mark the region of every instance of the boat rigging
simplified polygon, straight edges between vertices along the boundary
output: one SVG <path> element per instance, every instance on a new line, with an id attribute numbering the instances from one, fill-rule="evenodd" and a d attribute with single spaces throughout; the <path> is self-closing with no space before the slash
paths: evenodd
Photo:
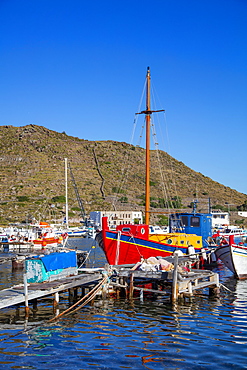
<path id="1" fill-rule="evenodd" d="M 146 110 L 140 112 L 135 114 L 145 114 L 146 130 L 146 172 L 145 193 L 145 222 L 148 226 L 149 225 L 150 203 L 150 132 L 151 114 L 155 112 L 162 112 L 165 110 L 151 110 L 151 105 L 150 92 L 151 80 L 150 69 L 148 66 L 147 70 L 146 79 Z"/>

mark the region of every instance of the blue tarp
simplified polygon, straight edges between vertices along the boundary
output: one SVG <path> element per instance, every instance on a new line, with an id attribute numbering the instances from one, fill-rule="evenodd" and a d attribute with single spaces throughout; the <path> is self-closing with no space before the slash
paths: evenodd
<path id="1" fill-rule="evenodd" d="M 75 250 L 70 252 L 65 252 L 53 253 L 49 255 L 43 256 L 45 257 L 40 257 L 40 259 L 43 263 L 46 270 L 47 271 L 53 271 L 58 269 L 62 269 L 70 267 L 77 267 L 76 254 Z"/>

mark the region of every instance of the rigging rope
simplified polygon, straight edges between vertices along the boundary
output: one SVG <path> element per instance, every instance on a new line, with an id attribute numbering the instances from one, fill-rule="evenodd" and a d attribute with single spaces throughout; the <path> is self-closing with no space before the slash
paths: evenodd
<path id="1" fill-rule="evenodd" d="M 166 200 L 167 206 L 169 213 L 171 212 L 171 208 L 175 208 L 175 206 L 171 200 L 173 194 L 175 193 L 176 198 L 178 199 L 178 194 L 176 185 L 176 181 L 174 179 L 174 169 L 172 165 L 172 159 L 170 155 L 166 151 L 167 156 L 168 164 L 170 167 L 170 172 L 169 170 L 166 166 L 166 175 L 163 173 L 165 172 L 162 167 L 161 158 L 159 153 L 160 149 L 159 148 L 159 144 L 156 140 L 156 135 L 154 122 L 152 122 L 152 127 L 154 143 L 161 176 L 163 189 L 164 197 Z M 165 141 L 163 135 L 163 131 L 161 127 L 159 116 L 160 115 L 156 115 L 158 122 L 162 145 L 165 149 Z M 164 117 L 168 147 L 168 151 L 170 151 L 169 141 L 168 130 L 166 122 L 166 116 L 164 111 Z M 156 111 L 156 105 L 155 96 L 153 86 L 152 87 L 151 91 L 153 104 Z M 171 179 L 171 181 L 169 181 L 169 180 L 169 175 Z M 172 186 L 174 190 L 173 192 L 172 190 Z"/>
<path id="2" fill-rule="evenodd" d="M 122 170 L 122 175 L 119 181 L 119 183 L 117 187 L 117 195 L 121 193 L 121 191 L 124 187 L 124 186 L 127 182 L 130 168 L 132 168 L 132 166 L 129 160 L 131 153 L 130 151 L 126 151 L 124 156 Z M 133 128 L 131 137 L 130 141 L 130 145 L 134 145 L 133 144 L 136 128 L 137 123 L 137 119 L 135 116 L 133 124 Z M 139 104 L 138 111 L 138 112 L 142 109 L 140 109 L 145 91 L 146 85 L 146 81 L 145 81 L 141 97 Z M 112 203 L 114 210 L 116 210 L 116 205 L 117 199 L 115 198 Z"/>

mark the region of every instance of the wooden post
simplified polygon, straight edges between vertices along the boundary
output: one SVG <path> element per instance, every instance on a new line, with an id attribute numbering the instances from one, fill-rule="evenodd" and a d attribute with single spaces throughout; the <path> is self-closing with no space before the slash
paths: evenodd
<path id="1" fill-rule="evenodd" d="M 125 298 L 127 297 L 126 290 L 127 290 L 125 286 L 125 288 L 123 287 L 121 287 L 120 290 L 120 296 L 121 298 Z M 119 281 L 122 286 L 126 285 L 126 281 L 124 277 L 120 277 L 120 280 Z"/>
<path id="2" fill-rule="evenodd" d="M 129 299 L 132 299 L 133 298 L 134 284 L 134 273 L 132 273 L 130 274 L 130 278 L 129 293 Z"/>
<path id="3" fill-rule="evenodd" d="M 83 286 L 81 286 L 81 299 L 84 295 L 85 297 L 85 287 Z"/>
<path id="4" fill-rule="evenodd" d="M 25 314 L 27 317 L 29 313 L 28 298 L 28 288 L 27 279 L 27 275 L 25 272 L 23 275 L 24 284 L 24 288 L 25 304 Z"/>
<path id="5" fill-rule="evenodd" d="M 140 301 L 143 302 L 143 289 L 141 289 L 140 292 Z"/>
<path id="6" fill-rule="evenodd" d="M 212 287 L 209 287 L 209 294 L 210 296 L 215 295 L 219 295 L 220 291 L 219 275 L 216 272 L 215 275 L 214 274 L 213 279 L 210 278 L 211 281 L 214 280 L 214 284 L 216 284 Z"/>
<path id="7" fill-rule="evenodd" d="M 19 320 L 20 314 L 20 307 L 18 304 L 16 307 L 16 319 Z"/>
<path id="8" fill-rule="evenodd" d="M 59 292 L 55 292 L 54 297 L 53 306 L 54 308 L 58 306 L 59 302 Z"/>
<path id="9" fill-rule="evenodd" d="M 69 294 L 69 301 L 70 303 L 73 302 L 74 295 L 73 294 L 73 288 L 69 288 L 68 290 Z"/>
<path id="10" fill-rule="evenodd" d="M 178 287 L 177 280 L 178 264 L 178 256 L 175 252 L 174 265 L 173 277 L 172 288 L 172 295 L 171 299 L 173 303 L 176 302 L 176 301 L 178 297 Z"/>
<path id="11" fill-rule="evenodd" d="M 192 287 L 192 283 L 190 280 L 188 283 L 188 293 L 189 301 L 192 301 L 193 291 Z"/>
<path id="12" fill-rule="evenodd" d="M 155 280 L 153 283 L 152 281 L 152 289 L 154 290 L 158 290 L 158 284 Z M 153 293 L 154 298 L 157 298 L 157 293 Z"/>
<path id="13" fill-rule="evenodd" d="M 32 303 L 33 303 L 33 310 L 35 310 L 36 312 L 37 308 L 37 299 L 34 299 Z"/>
<path id="14" fill-rule="evenodd" d="M 116 283 L 118 284 L 116 287 L 116 298 L 119 299 L 120 293 L 120 289 L 118 285 L 121 283 L 120 282 L 120 281 L 118 277 L 116 279 Z"/>
<path id="15" fill-rule="evenodd" d="M 102 296 L 103 300 L 105 300 L 107 296 L 107 286 L 105 282 L 102 287 Z"/>

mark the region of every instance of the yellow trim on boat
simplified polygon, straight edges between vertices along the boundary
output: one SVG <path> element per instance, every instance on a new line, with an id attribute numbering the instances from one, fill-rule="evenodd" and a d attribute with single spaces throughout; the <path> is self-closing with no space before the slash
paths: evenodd
<path id="1" fill-rule="evenodd" d="M 177 247 L 186 248 L 191 245 L 192 246 L 196 249 L 199 249 L 203 248 L 202 241 L 202 237 L 194 234 L 190 234 L 174 233 L 173 234 L 161 235 L 156 234 L 152 235 L 149 235 L 149 240 L 148 238 L 147 242 L 150 241 L 158 242 L 166 244 Z M 148 246 L 144 245 L 140 245 L 140 247 L 146 248 L 154 250 L 160 250 L 159 248 L 155 248 Z M 121 243 L 126 243 L 134 245 L 139 246 L 138 244 L 134 242 L 121 240 Z M 106 239 L 114 241 L 117 241 L 115 240 L 117 239 L 113 238 L 106 237 Z M 166 252 L 172 254 L 172 252 L 164 249 L 163 252 Z M 186 239 L 188 243 L 183 243 Z M 171 241 L 170 243 L 167 241 Z"/>

